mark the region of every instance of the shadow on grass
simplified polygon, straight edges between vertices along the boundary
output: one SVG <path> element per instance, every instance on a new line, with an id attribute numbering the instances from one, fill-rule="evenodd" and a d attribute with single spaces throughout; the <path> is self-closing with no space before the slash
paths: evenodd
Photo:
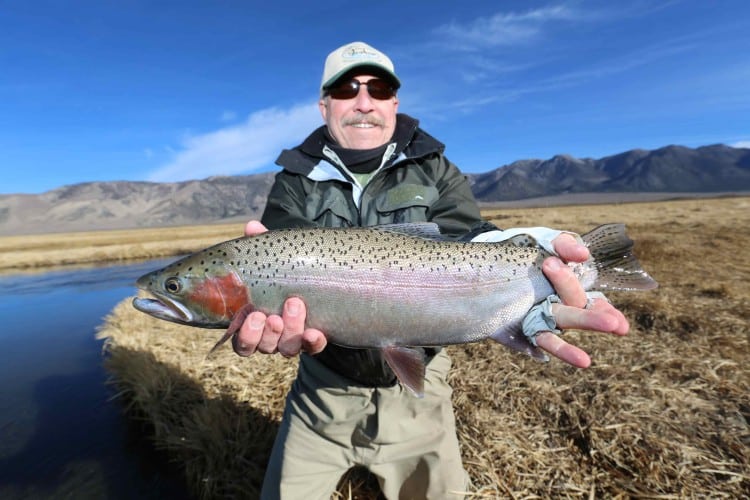
<path id="1" fill-rule="evenodd" d="M 118 397 L 127 415 L 137 422 L 141 422 L 158 450 L 180 469 L 192 497 L 198 498 L 258 498 L 270 453 L 279 425 L 267 410 L 274 403 L 266 402 L 266 411 L 258 410 L 258 402 L 242 401 L 231 395 L 209 396 L 201 385 L 176 367 L 157 360 L 152 353 L 112 345 L 109 349 L 107 365 L 120 392 Z M 365 469 L 355 468 L 344 475 L 339 485 L 340 496 L 333 498 L 371 499 L 382 498 L 376 479 Z"/>

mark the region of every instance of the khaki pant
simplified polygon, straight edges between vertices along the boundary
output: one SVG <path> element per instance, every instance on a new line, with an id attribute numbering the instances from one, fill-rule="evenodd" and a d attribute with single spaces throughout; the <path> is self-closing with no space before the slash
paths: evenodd
<path id="1" fill-rule="evenodd" d="M 308 355 L 302 355 L 298 376 L 287 398 L 283 419 L 272 451 L 261 494 L 261 499 L 314 500 L 330 498 L 343 473 L 355 465 L 364 466 L 377 476 L 382 490 L 388 499 L 438 499 L 463 498 L 462 492 L 468 491 L 468 476 L 462 466 L 450 397 L 452 390 L 445 380 L 451 361 L 443 350 L 427 366 L 424 399 L 416 398 L 399 384 L 386 388 L 370 388 L 346 385 L 345 380 Z"/>

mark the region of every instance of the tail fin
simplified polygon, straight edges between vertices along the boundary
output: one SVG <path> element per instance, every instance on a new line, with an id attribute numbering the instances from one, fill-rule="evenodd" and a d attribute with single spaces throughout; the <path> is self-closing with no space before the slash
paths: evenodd
<path id="1" fill-rule="evenodd" d="M 608 224 L 600 226 L 582 236 L 590 251 L 597 271 L 597 277 L 590 290 L 650 290 L 658 287 L 658 283 L 643 270 L 640 263 L 632 252 L 633 242 L 627 235 L 625 231 L 625 224 Z"/>

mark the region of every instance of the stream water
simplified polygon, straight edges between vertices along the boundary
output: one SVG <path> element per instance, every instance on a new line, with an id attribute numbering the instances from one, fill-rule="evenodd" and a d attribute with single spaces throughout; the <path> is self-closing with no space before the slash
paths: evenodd
<path id="1" fill-rule="evenodd" d="M 156 456 L 140 429 L 123 417 L 119 403 L 112 399 L 114 389 L 106 384 L 107 375 L 102 365 L 102 342 L 95 339 L 96 328 L 111 309 L 124 298 L 135 293 L 134 280 L 144 272 L 163 266 L 164 260 L 137 264 L 0 276 L 0 456 L 0 499 L 36 498 L 163 499 L 188 497 L 179 478 L 162 457 Z"/>

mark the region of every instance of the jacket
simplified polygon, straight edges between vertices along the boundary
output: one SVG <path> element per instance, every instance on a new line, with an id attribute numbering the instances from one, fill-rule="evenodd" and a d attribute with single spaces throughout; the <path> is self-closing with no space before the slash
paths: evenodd
<path id="1" fill-rule="evenodd" d="M 478 207 L 465 176 L 443 155 L 444 145 L 418 127 L 417 120 L 399 113 L 393 142 L 387 145 L 380 167 L 364 186 L 348 170 L 329 146 L 324 126 L 316 130 L 299 146 L 282 152 L 276 162 L 284 169 L 276 175 L 261 221 L 269 229 L 318 226 L 333 227 L 347 227 L 410 222 L 436 222 L 445 234 L 458 237 L 483 224 Z M 394 384 L 397 379 L 379 351 L 370 349 L 354 349 L 328 344 L 324 351 L 314 357 L 329 368 L 359 384 L 369 386 L 386 386 Z M 425 349 L 428 358 L 435 354 L 435 349 Z"/>

